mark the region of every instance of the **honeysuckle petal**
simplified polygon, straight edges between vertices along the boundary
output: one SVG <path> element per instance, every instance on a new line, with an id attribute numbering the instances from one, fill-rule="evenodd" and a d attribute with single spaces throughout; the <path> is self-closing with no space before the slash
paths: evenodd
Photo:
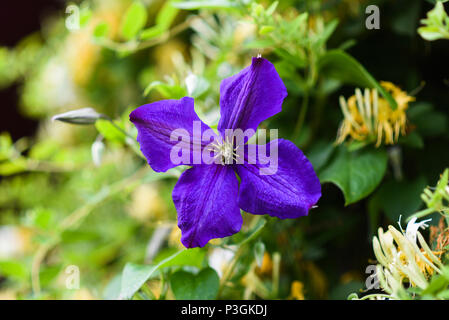
<path id="1" fill-rule="evenodd" d="M 241 180 L 238 203 L 241 209 L 252 214 L 266 214 L 283 219 L 288 218 L 296 218 L 307 215 L 310 208 L 315 205 L 321 196 L 321 188 L 319 180 L 313 169 L 312 165 L 302 152 L 292 142 L 282 139 L 278 139 L 271 142 L 266 146 L 271 153 L 278 143 L 277 154 L 277 168 L 273 169 L 268 169 L 271 165 L 261 163 L 260 158 L 258 158 L 255 164 L 249 164 L 250 158 L 246 159 L 245 164 L 239 165 L 235 165 L 236 170 Z M 267 173 L 273 173 L 262 175 L 260 169 L 267 168 Z"/>
<path id="2" fill-rule="evenodd" d="M 214 238 L 220 238 L 232 235 L 240 230 L 242 223 L 242 217 L 237 203 L 238 189 L 238 181 L 231 166 L 227 166 L 213 164 L 195 166 L 183 173 L 177 183 L 172 194 L 173 199 L 178 215 L 178 226 L 182 232 L 182 236 L 181 241 L 185 247 L 189 248 L 196 247 L 202 247 L 210 240 Z"/>
<path id="3" fill-rule="evenodd" d="M 141 106 L 135 110 L 130 115 L 130 120 L 136 125 L 138 132 L 137 140 L 140 144 L 140 148 L 153 170 L 159 172 L 163 172 L 171 168 L 182 164 L 189 165 L 194 163 L 194 153 L 198 163 L 201 163 L 201 151 L 208 143 L 201 140 L 201 134 L 207 130 L 211 130 L 208 126 L 201 121 L 194 110 L 194 99 L 189 97 L 185 97 L 179 100 L 163 100 Z M 171 155 L 176 145 L 179 149 L 178 153 L 188 155 L 188 160 L 178 163 L 174 162 Z M 170 139 L 171 135 L 176 131 L 177 140 Z M 198 130 L 193 129 L 196 125 Z"/>
<path id="4" fill-rule="evenodd" d="M 274 66 L 267 59 L 259 58 L 252 58 L 252 64 L 237 74 L 223 80 L 220 87 L 220 107 L 221 117 L 217 128 L 224 137 L 225 129 L 252 129 L 256 131 L 259 124 L 266 119 L 276 114 L 281 111 L 282 103 L 284 99 L 287 95 L 287 91 L 283 83 Z"/>

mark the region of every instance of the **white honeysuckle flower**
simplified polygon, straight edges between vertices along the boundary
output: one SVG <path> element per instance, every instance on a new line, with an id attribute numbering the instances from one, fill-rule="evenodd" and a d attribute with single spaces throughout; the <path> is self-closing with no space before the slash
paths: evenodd
<path id="1" fill-rule="evenodd" d="M 23 253 L 25 249 L 26 245 L 26 239 L 18 227 L 7 225 L 5 226 L 0 226 L 0 260 L 3 259 L 8 260 L 16 257 Z"/>
<path id="2" fill-rule="evenodd" d="M 235 253 L 233 250 L 235 250 L 236 246 L 232 246 L 228 249 L 229 248 L 214 248 L 208 259 L 209 265 L 212 268 L 216 271 L 220 278 L 222 277 L 224 271 L 234 257 Z"/>
<path id="3" fill-rule="evenodd" d="M 92 144 L 91 149 L 92 160 L 95 166 L 100 166 L 102 161 L 102 156 L 105 148 L 104 144 L 101 140 L 97 140 Z"/>
<path id="4" fill-rule="evenodd" d="M 413 217 L 408 223 L 406 228 L 405 235 L 408 239 L 414 243 L 416 243 L 417 237 L 417 233 L 419 229 L 419 228 L 424 229 L 430 226 L 426 223 L 431 221 L 433 219 L 429 219 L 418 222 L 416 222 L 417 218 Z"/>

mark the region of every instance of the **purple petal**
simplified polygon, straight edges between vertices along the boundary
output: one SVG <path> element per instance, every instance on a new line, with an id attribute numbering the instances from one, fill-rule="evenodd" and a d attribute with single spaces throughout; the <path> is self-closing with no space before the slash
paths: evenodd
<path id="1" fill-rule="evenodd" d="M 253 58 L 251 66 L 247 67 L 237 74 L 223 80 L 220 87 L 220 95 L 221 118 L 218 125 L 218 129 L 224 137 L 225 129 L 252 129 L 256 131 L 259 124 L 266 119 L 276 114 L 281 111 L 282 103 L 284 99 L 287 95 L 287 91 L 282 81 L 274 67 L 268 60 L 261 58 Z"/>
<path id="2" fill-rule="evenodd" d="M 201 142 L 201 134 L 207 130 L 213 131 L 200 120 L 194 110 L 194 100 L 189 97 L 185 97 L 179 100 L 163 100 L 144 105 L 131 112 L 130 117 L 130 121 L 134 123 L 138 131 L 137 139 L 140 144 L 140 148 L 153 170 L 158 172 L 162 172 L 181 164 L 187 165 L 197 163 L 201 163 L 201 150 L 210 142 Z M 185 161 L 174 161 L 171 152 L 180 149 L 175 153 L 179 156 L 186 155 Z M 170 137 L 174 131 L 179 140 L 171 141 Z M 174 149 L 175 145 L 179 149 Z"/>
<path id="3" fill-rule="evenodd" d="M 271 142 L 267 146 L 271 156 L 274 152 L 276 143 L 278 143 L 277 169 L 274 164 L 275 158 L 272 164 L 261 164 L 260 157 L 258 157 L 255 164 L 251 164 L 247 163 L 239 165 L 234 165 L 241 179 L 238 203 L 241 209 L 252 214 L 266 214 L 283 219 L 288 218 L 295 218 L 307 215 L 310 208 L 316 204 L 321 195 L 321 188 L 319 180 L 311 164 L 301 151 L 292 142 L 285 140 L 279 139 Z M 260 169 L 266 168 L 265 175 L 261 175 Z M 251 155 L 247 160 L 251 161 Z M 267 169 L 271 165 L 273 169 Z"/>
<path id="4" fill-rule="evenodd" d="M 242 224 L 242 217 L 237 203 L 238 189 L 238 181 L 234 171 L 231 166 L 225 166 L 212 164 L 195 166 L 182 174 L 175 187 L 172 194 L 174 203 L 178 214 L 178 225 L 182 232 L 182 236 L 181 240 L 185 247 L 189 248 L 196 247 L 203 247 L 210 239 L 226 237 L 238 232 Z"/>

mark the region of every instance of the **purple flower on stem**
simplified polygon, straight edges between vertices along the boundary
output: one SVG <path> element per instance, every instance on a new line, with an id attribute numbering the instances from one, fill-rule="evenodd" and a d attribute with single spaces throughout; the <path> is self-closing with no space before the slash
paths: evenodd
<path id="1" fill-rule="evenodd" d="M 154 171 L 162 172 L 181 164 L 189 164 L 193 166 L 182 174 L 173 191 L 172 196 L 178 215 L 178 225 L 182 232 L 181 240 L 186 248 L 203 247 L 210 239 L 226 237 L 239 232 L 242 224 L 241 209 L 249 213 L 260 215 L 266 214 L 283 219 L 296 218 L 307 215 L 310 208 L 315 205 L 321 195 L 321 186 L 310 162 L 292 142 L 278 138 L 266 145 L 253 145 L 252 153 L 249 144 L 245 144 L 252 134 L 247 135 L 244 140 L 237 142 L 227 132 L 239 129 L 246 132 L 255 132 L 261 122 L 281 111 L 283 101 L 287 94 L 286 88 L 272 64 L 265 59 L 258 57 L 252 59 L 252 64 L 237 74 L 223 80 L 220 87 L 220 106 L 221 118 L 218 124 L 218 134 L 211 134 L 212 143 L 201 138 L 203 133 L 213 131 L 200 120 L 194 110 L 194 100 L 188 96 L 178 100 L 165 100 L 141 106 L 130 114 L 130 119 L 138 129 L 138 139 L 142 151 Z M 267 149 L 270 153 L 275 152 L 277 156 L 276 169 L 270 173 L 261 173 L 267 165 L 260 156 L 259 149 Z M 176 146 L 189 157 L 187 162 L 175 163 L 172 159 L 172 150 Z M 195 161 L 195 156 L 207 153 L 212 151 L 218 162 Z M 174 131 L 180 132 L 181 142 L 171 136 Z M 198 124 L 197 130 L 200 134 L 195 134 L 194 123 Z M 236 174 L 241 178 L 240 187 Z"/>

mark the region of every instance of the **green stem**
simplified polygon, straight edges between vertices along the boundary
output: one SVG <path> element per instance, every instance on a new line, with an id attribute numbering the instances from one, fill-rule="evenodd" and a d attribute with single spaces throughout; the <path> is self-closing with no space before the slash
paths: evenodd
<path id="1" fill-rule="evenodd" d="M 114 122 L 111 118 L 107 116 L 103 116 L 104 119 L 108 121 L 119 131 L 127 137 L 128 137 L 134 140 L 134 137 L 129 134 L 129 133 L 124 130 Z"/>
<path id="2" fill-rule="evenodd" d="M 273 298 L 276 298 L 278 295 L 279 289 L 280 269 L 281 256 L 279 252 L 275 252 L 273 255 L 273 262 L 272 281 L 272 290 Z"/>
<path id="3" fill-rule="evenodd" d="M 148 286 L 147 284 L 144 284 L 141 288 L 142 291 L 147 298 L 148 296 L 148 299 L 152 300 L 156 300 L 156 297 L 155 296 L 151 290 Z"/>
<path id="4" fill-rule="evenodd" d="M 160 295 L 159 300 L 165 300 L 166 294 L 167 294 L 168 286 L 166 279 L 165 281 L 166 277 L 164 276 L 164 272 L 161 271 L 161 291 Z"/>
<path id="5" fill-rule="evenodd" d="M 237 251 L 233 259 L 230 264 L 226 269 L 223 275 L 220 280 L 219 289 L 217 295 L 217 297 L 219 297 L 226 284 L 228 280 L 231 276 L 233 272 L 235 266 L 238 260 L 243 253 L 243 246 L 241 246 Z"/>
<path id="6" fill-rule="evenodd" d="M 136 143 L 135 137 L 132 136 L 115 123 L 112 119 L 107 116 L 103 116 L 103 120 L 104 119 L 110 122 L 113 127 L 115 128 L 126 137 L 130 139 L 125 139 L 125 143 L 140 157 L 145 160 L 147 160 L 146 159 L 140 150 L 137 144 Z"/>
<path id="7" fill-rule="evenodd" d="M 414 217 L 416 217 L 418 219 L 428 215 L 436 211 L 434 208 L 428 208 L 423 210 L 422 210 L 412 215 L 408 218 L 407 218 L 406 222 L 408 222 Z"/>
<path id="8" fill-rule="evenodd" d="M 308 107 L 309 101 L 309 96 L 308 91 L 305 91 L 304 94 L 302 104 L 295 127 L 292 139 L 295 143 L 298 138 L 303 126 Z"/>

